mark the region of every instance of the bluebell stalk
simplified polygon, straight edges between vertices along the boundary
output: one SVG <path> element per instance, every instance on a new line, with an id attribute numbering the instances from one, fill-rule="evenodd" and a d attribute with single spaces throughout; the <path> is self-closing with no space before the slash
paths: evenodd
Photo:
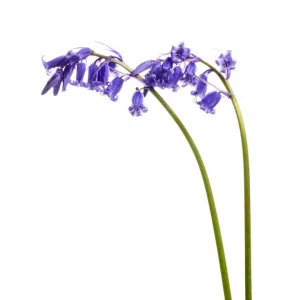
<path id="1" fill-rule="evenodd" d="M 43 60 L 43 64 L 48 74 L 52 69 L 56 69 L 54 73 L 42 91 L 42 95 L 46 94 L 52 87 L 55 97 L 58 93 L 62 84 L 62 92 L 67 90 L 68 84 L 95 91 L 100 95 L 105 95 L 113 101 L 117 101 L 124 84 L 129 78 L 134 78 L 140 81 L 143 87 L 137 88 L 132 97 L 132 102 L 128 109 L 132 116 L 141 116 L 149 110 L 144 104 L 144 99 L 149 91 L 153 94 L 167 111 L 179 127 L 191 147 L 201 172 L 207 196 L 215 236 L 225 300 L 231 300 L 231 293 L 223 243 L 213 195 L 206 170 L 199 152 L 192 138 L 181 121 L 171 108 L 157 92 L 155 88 L 169 89 L 174 92 L 178 92 L 181 88 L 192 87 L 191 95 L 196 99 L 195 103 L 206 113 L 215 114 L 215 108 L 221 100 L 223 95 L 233 101 L 238 115 L 238 110 L 234 94 L 227 81 L 231 75 L 231 70 L 235 69 L 236 62 L 231 55 L 231 51 L 221 54 L 216 62 L 220 68 L 220 72 L 225 73 L 225 78 L 212 66 L 193 54 L 190 48 L 185 47 L 183 42 L 176 46 L 172 46 L 170 52 L 165 54 L 166 58 L 150 59 L 141 63 L 133 70 L 123 62 L 122 55 L 117 51 L 109 47 L 113 54 L 109 56 L 99 54 L 88 48 L 82 48 L 76 52 L 72 50 L 61 56 L 47 62 Z M 223 91 L 208 81 L 208 75 L 212 72 L 217 73 L 228 91 Z M 204 64 L 210 68 L 197 76 L 197 64 Z M 118 66 L 122 67 L 129 73 L 119 72 Z M 252 280 L 248 272 L 246 281 Z M 96 57 L 92 63 L 87 62 Z M 249 294 L 249 283 L 246 295 Z M 210 86 L 214 90 L 207 91 Z M 140 75 L 145 72 L 144 78 Z M 250 296 L 245 300 L 251 300 Z M 242 118 L 238 116 L 239 122 Z M 75 69 L 76 74 L 74 78 Z"/>

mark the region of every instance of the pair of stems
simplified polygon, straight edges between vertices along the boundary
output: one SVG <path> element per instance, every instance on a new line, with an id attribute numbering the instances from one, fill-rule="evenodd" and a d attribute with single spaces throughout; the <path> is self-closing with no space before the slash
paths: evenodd
<path id="1" fill-rule="evenodd" d="M 252 300 L 251 264 L 251 228 L 250 195 L 250 179 L 249 160 L 247 140 L 245 128 L 241 112 L 238 103 L 231 87 L 227 80 L 222 75 L 218 70 L 208 63 L 201 59 L 200 62 L 209 67 L 221 80 L 228 92 L 232 95 L 231 99 L 237 118 L 241 137 L 243 158 L 244 176 L 244 215 L 245 237 L 245 300 Z M 230 300 L 232 299 L 229 279 L 225 254 L 221 233 L 216 207 L 208 175 L 204 164 L 200 154 L 191 136 L 179 118 L 167 103 L 155 89 L 151 88 L 150 91 L 157 99 L 171 116 L 180 129 L 189 144 L 198 164 L 203 180 L 207 196 L 212 222 L 215 238 L 219 262 L 225 300 Z M 134 70 L 123 62 L 98 53 L 93 52 L 92 55 L 100 58 L 109 59 L 121 66 L 130 73 Z M 144 78 L 139 75 L 134 76 L 143 82 L 144 82 Z"/>

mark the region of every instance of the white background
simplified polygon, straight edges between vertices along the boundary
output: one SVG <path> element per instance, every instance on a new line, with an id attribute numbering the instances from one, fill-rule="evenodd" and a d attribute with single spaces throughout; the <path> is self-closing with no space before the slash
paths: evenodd
<path id="1" fill-rule="evenodd" d="M 154 97 L 150 95 L 144 100 L 149 112 L 140 118 L 132 118 L 128 110 L 135 87 L 142 87 L 137 81 L 129 80 L 116 103 L 95 93 L 70 86 L 66 92 L 54 97 L 51 92 L 44 96 L 39 95 L 48 78 L 41 63 L 42 54 L 48 60 L 65 53 L 73 47 L 87 46 L 99 51 L 103 48 L 93 41 L 102 41 L 120 51 L 126 62 L 133 67 L 145 60 L 156 57 L 182 41 L 201 57 L 213 62 L 220 52 L 231 48 L 238 64 L 230 80 L 241 106 L 248 134 L 251 165 L 253 241 L 253 299 L 300 299 L 299 282 L 299 149 L 299 19 L 296 1 L 127 1 L 18 1 L 1 4 L 0 16 L 1 30 L 0 163 L 0 299 L 61 300 L 77 299 L 130 300 L 222 299 L 222 288 L 213 234 L 205 192 L 194 157 L 178 128 Z M 233 299 L 243 299 L 243 203 L 241 146 L 236 118 L 230 101 L 224 99 L 217 105 L 217 115 L 207 115 L 194 104 L 189 87 L 174 94 L 169 91 L 161 92 L 186 125 L 196 142 L 205 162 L 214 193 L 223 235 L 232 290 Z M 212 81 L 220 85 L 215 76 L 210 76 Z"/>

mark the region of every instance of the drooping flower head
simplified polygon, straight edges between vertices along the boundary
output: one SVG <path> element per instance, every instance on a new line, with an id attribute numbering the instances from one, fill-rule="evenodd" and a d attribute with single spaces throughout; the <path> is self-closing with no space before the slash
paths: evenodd
<path id="1" fill-rule="evenodd" d="M 81 48 L 77 53 L 70 51 L 65 55 L 54 58 L 54 59 L 47 62 L 42 59 L 43 64 L 46 70 L 48 71 L 53 68 L 58 67 L 63 67 L 67 65 L 72 65 L 72 66 L 76 64 L 80 61 L 86 59 L 93 51 L 89 48 Z"/>
<path id="2" fill-rule="evenodd" d="M 53 86 L 55 96 L 58 93 L 61 82 L 63 82 L 63 86 L 62 91 L 66 91 L 67 86 L 71 81 L 71 77 L 76 66 L 80 64 L 82 60 L 86 59 L 93 51 L 89 48 L 82 48 L 76 53 L 71 50 L 67 52 L 67 54 L 56 58 L 47 62 L 42 59 L 43 64 L 47 72 L 54 68 L 59 68 L 54 75 L 50 78 L 42 92 L 43 96 Z M 59 85 L 51 86 L 55 81 L 60 79 Z M 81 73 L 83 70 L 81 68 Z M 84 74 L 83 72 L 82 78 Z M 78 69 L 77 72 L 78 75 Z"/>
<path id="3" fill-rule="evenodd" d="M 148 111 L 147 107 L 144 106 L 143 101 L 144 97 L 140 90 L 136 90 L 132 98 L 132 104 L 129 108 L 130 113 L 134 116 L 141 116 L 143 111 L 144 114 L 145 113 Z"/>
<path id="4" fill-rule="evenodd" d="M 231 52 L 233 51 L 229 50 L 224 54 L 221 54 L 218 59 L 218 60 L 215 61 L 218 66 L 220 66 L 220 72 L 225 73 L 226 79 L 227 80 L 229 79 L 231 74 L 231 70 L 235 69 L 235 66 L 236 62 L 232 57 Z"/>

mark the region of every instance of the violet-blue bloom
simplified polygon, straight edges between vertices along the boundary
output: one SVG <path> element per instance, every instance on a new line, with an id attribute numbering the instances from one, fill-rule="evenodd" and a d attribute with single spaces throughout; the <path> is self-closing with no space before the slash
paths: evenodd
<path id="1" fill-rule="evenodd" d="M 191 94 L 195 96 L 199 96 L 201 99 L 205 96 L 207 89 L 207 77 L 209 73 L 213 70 L 209 69 L 199 76 L 200 78 L 196 86 L 196 90 L 191 92 Z M 204 81 L 200 80 L 203 79 Z"/>
<path id="2" fill-rule="evenodd" d="M 43 64 L 46 70 L 47 71 L 48 71 L 53 68 L 58 67 L 62 67 L 69 64 L 70 65 L 74 65 L 78 63 L 80 61 L 87 58 L 93 51 L 89 48 L 82 48 L 76 53 L 71 50 L 66 55 L 60 56 L 51 60 L 47 62 L 42 59 Z"/>
<path id="3" fill-rule="evenodd" d="M 235 69 L 235 66 L 236 62 L 232 57 L 231 52 L 233 51 L 229 50 L 224 54 L 221 54 L 218 59 L 218 60 L 215 61 L 218 66 L 220 66 L 220 72 L 225 73 L 226 77 L 226 81 L 227 80 L 229 79 L 231 74 L 231 70 Z"/>
<path id="4" fill-rule="evenodd" d="M 88 89 L 92 90 L 101 91 L 98 87 L 100 83 L 97 81 L 98 77 L 98 71 L 99 67 L 93 63 L 93 64 L 90 65 L 88 69 L 88 78 L 87 85 Z"/>
<path id="5" fill-rule="evenodd" d="M 143 113 L 144 113 L 148 111 L 147 107 L 144 106 L 143 101 L 144 97 L 140 90 L 139 90 L 135 92 L 132 98 L 132 104 L 129 108 L 130 113 L 134 116 L 141 116 L 143 111 Z"/>
<path id="6" fill-rule="evenodd" d="M 196 89 L 195 91 L 191 91 L 191 94 L 195 96 L 199 96 L 202 99 L 204 96 L 207 90 L 207 84 L 203 81 L 199 79 L 197 85 L 196 84 Z M 199 77 L 204 80 L 207 81 L 207 76 L 205 74 L 201 74 Z"/>
<path id="7" fill-rule="evenodd" d="M 83 48 L 77 52 L 78 57 L 79 55 L 80 60 L 83 60 L 87 58 L 93 51 L 92 49 L 88 48 Z"/>
<path id="8" fill-rule="evenodd" d="M 215 114 L 215 110 L 214 107 L 218 104 L 221 99 L 221 93 L 219 92 L 214 91 L 209 93 L 199 102 L 197 102 L 201 109 L 207 113 Z"/>
<path id="9" fill-rule="evenodd" d="M 166 58 L 162 64 L 162 69 L 166 71 L 172 69 L 173 65 L 173 62 L 171 57 L 167 57 L 169 58 Z"/>
<path id="10" fill-rule="evenodd" d="M 150 86 L 153 87 L 157 85 L 157 81 L 156 76 L 155 74 L 150 74 L 150 73 L 146 75 L 145 78 L 145 82 L 146 86 Z"/>
<path id="11" fill-rule="evenodd" d="M 160 80 L 159 75 L 161 71 L 161 63 L 160 61 L 156 61 L 152 66 L 150 72 L 145 75 L 145 84 L 148 86 L 157 86 Z"/>
<path id="12" fill-rule="evenodd" d="M 107 85 L 110 73 L 110 72 L 107 60 L 105 62 L 101 64 L 100 68 L 98 70 L 98 82 L 104 86 L 106 86 Z"/>
<path id="13" fill-rule="evenodd" d="M 43 95 L 47 93 L 52 87 L 53 89 L 53 93 L 55 97 L 58 94 L 61 83 L 63 79 L 63 70 L 60 68 L 56 70 L 56 71 L 51 77 L 46 84 L 43 90 L 42 91 L 41 95 Z"/>
<path id="14" fill-rule="evenodd" d="M 168 87 L 173 89 L 174 93 L 175 92 L 179 89 L 178 81 L 182 79 L 183 73 L 183 72 L 180 66 L 176 66 L 172 71 L 172 74 L 168 82 Z"/>
<path id="15" fill-rule="evenodd" d="M 177 46 L 179 47 L 172 46 L 171 53 L 171 55 L 173 62 L 177 63 L 178 62 L 183 61 L 189 57 L 191 53 L 190 49 L 185 47 L 184 48 L 184 43 L 181 43 Z"/>
<path id="16" fill-rule="evenodd" d="M 78 63 L 81 59 L 79 55 L 78 55 L 74 52 L 73 51 L 69 51 L 66 56 L 66 65 L 70 65 L 73 66 Z"/>
<path id="17" fill-rule="evenodd" d="M 64 68 L 63 73 L 63 86 L 62 91 L 66 91 L 66 88 L 69 83 L 75 67 L 75 65 L 68 65 Z"/>
<path id="18" fill-rule="evenodd" d="M 184 72 L 182 81 L 184 82 L 183 87 L 190 84 L 194 86 L 195 85 L 197 84 L 198 80 L 196 76 L 195 75 L 197 68 L 195 62 L 189 62 L 189 63 L 186 67 Z"/>
<path id="19" fill-rule="evenodd" d="M 76 81 L 71 81 L 70 84 L 80 86 L 84 86 L 85 84 L 83 83 L 83 79 L 85 74 L 86 68 L 86 64 L 81 62 L 79 62 L 76 66 Z"/>
<path id="20" fill-rule="evenodd" d="M 66 64 L 67 60 L 66 56 L 64 55 L 65 56 L 60 56 L 56 58 L 54 58 L 54 59 L 47 62 L 42 59 L 42 62 L 46 70 L 47 71 L 48 71 L 53 68 L 58 67 L 60 67 Z"/>
<path id="21" fill-rule="evenodd" d="M 104 94 L 108 95 L 109 97 L 112 101 L 116 101 L 118 98 L 118 94 L 122 88 L 124 82 L 123 78 L 119 77 L 115 77 L 109 84 L 108 87 L 104 90 Z"/>

